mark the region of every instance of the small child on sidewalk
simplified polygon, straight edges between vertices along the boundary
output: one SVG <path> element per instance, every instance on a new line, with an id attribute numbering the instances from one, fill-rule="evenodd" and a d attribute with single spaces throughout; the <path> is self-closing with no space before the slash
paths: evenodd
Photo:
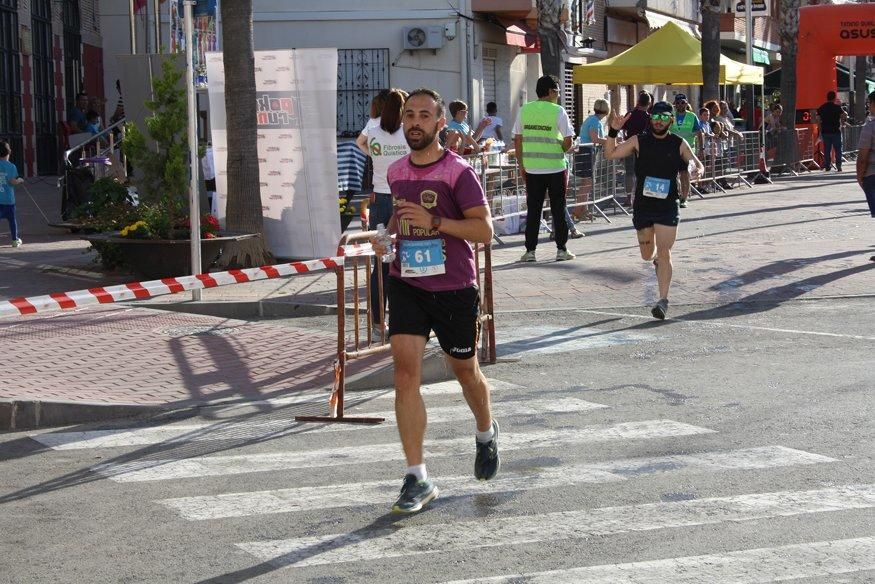
<path id="1" fill-rule="evenodd" d="M 11 153 L 11 146 L 6 142 L 0 140 L 0 219 L 7 219 L 10 227 L 12 242 L 12 247 L 19 247 L 23 243 L 19 237 L 15 209 L 15 197 L 14 186 L 24 183 L 24 179 L 20 178 L 16 166 L 9 161 Z"/>

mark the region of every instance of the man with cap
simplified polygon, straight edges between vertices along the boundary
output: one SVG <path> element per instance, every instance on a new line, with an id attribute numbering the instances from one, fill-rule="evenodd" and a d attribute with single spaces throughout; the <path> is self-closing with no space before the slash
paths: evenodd
<path id="1" fill-rule="evenodd" d="M 636 230 L 641 256 L 645 261 L 652 261 L 656 269 L 660 299 L 652 308 L 651 313 L 654 317 L 661 320 L 665 318 L 668 310 L 668 296 L 672 275 L 671 249 L 676 239 L 679 220 L 678 201 L 678 168 L 687 166 L 691 160 L 700 173 L 705 169 L 686 141 L 669 131 L 675 119 L 673 107 L 666 102 L 657 102 L 651 111 L 650 132 L 636 135 L 617 146 L 615 137 L 629 117 L 628 113 L 624 118 L 612 111 L 609 121 L 610 128 L 605 146 L 605 158 L 610 159 L 619 159 L 636 154 L 636 185 L 633 203 L 633 224 Z"/>
<path id="2" fill-rule="evenodd" d="M 697 115 L 692 112 L 686 95 L 679 92 L 675 97 L 675 121 L 671 126 L 670 131 L 684 139 L 695 153 L 697 140 L 701 135 L 704 129 Z M 683 165 L 678 171 L 680 175 L 680 207 L 686 207 L 690 191 L 690 179 L 687 166 Z"/>

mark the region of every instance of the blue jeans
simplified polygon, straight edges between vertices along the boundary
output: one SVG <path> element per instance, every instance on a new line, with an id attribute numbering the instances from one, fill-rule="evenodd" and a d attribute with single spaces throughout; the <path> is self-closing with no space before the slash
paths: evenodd
<path id="1" fill-rule="evenodd" d="M 0 204 L 0 219 L 7 219 L 10 228 L 12 241 L 18 240 L 18 229 L 14 204 L 8 205 Z"/>
<path id="2" fill-rule="evenodd" d="M 837 169 L 841 170 L 842 166 L 842 138 L 841 133 L 824 133 L 822 137 L 824 148 L 824 168 L 828 171 L 831 167 L 831 151 L 835 151 L 835 162 Z"/>
<path id="3" fill-rule="evenodd" d="M 383 309 L 386 305 L 386 299 L 385 290 L 388 280 L 390 264 L 382 262 L 380 258 L 375 256 L 371 277 L 371 290 L 370 301 L 373 323 L 378 324 L 382 323 L 379 295 L 377 270 L 382 269 L 382 279 L 384 288 Z M 369 214 L 368 230 L 376 230 L 378 224 L 382 224 L 387 227 L 393 213 L 392 194 L 375 193 L 375 201 L 368 206 Z"/>
<path id="4" fill-rule="evenodd" d="M 868 204 L 871 216 L 875 219 L 875 174 L 864 177 L 862 185 Z"/>

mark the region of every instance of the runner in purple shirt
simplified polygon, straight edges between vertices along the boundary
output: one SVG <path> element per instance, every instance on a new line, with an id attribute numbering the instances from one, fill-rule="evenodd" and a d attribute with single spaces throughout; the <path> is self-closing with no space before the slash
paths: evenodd
<path id="1" fill-rule="evenodd" d="M 427 474 L 423 449 L 427 417 L 420 390 L 422 361 L 430 331 L 434 331 L 476 421 L 474 473 L 478 480 L 490 480 L 499 471 L 498 424 L 492 417 L 489 385 L 478 364 L 476 350 L 480 329 L 479 310 L 480 306 L 473 252 L 468 242 L 489 243 L 493 233 L 490 213 L 484 193 L 472 169 L 458 155 L 444 150 L 438 139 L 439 132 L 446 124 L 442 97 L 431 89 L 419 89 L 410 94 L 403 109 L 403 128 L 411 153 L 389 166 L 388 180 L 396 209 L 389 225 L 389 231 L 397 234 L 397 253 L 391 269 L 387 289 L 389 305 L 389 335 L 395 371 L 395 408 L 399 433 L 408 467 L 399 497 L 391 510 L 397 513 L 415 513 L 436 497 L 439 491 Z M 383 255 L 389 251 L 379 237 L 371 241 L 377 255 Z"/>

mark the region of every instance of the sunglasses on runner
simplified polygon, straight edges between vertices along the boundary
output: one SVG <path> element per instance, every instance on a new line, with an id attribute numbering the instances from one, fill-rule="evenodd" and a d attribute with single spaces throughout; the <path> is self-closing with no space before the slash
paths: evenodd
<path id="1" fill-rule="evenodd" d="M 672 116 L 671 114 L 665 113 L 657 113 L 659 114 L 654 114 L 651 116 L 653 120 L 663 122 L 667 122 L 671 120 Z"/>

